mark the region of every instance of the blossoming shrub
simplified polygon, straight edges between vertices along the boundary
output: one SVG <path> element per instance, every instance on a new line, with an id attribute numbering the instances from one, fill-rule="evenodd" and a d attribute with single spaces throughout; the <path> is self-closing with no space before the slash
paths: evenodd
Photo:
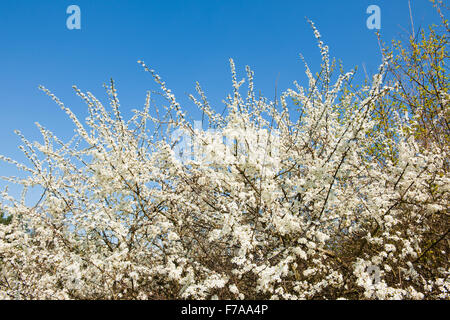
<path id="1" fill-rule="evenodd" d="M 44 190 L 41 200 L 31 207 L 3 191 L 1 209 L 13 218 L 9 224 L 0 224 L 0 298 L 27 299 L 317 299 L 396 299 L 449 298 L 448 261 L 444 259 L 425 264 L 429 250 L 444 252 L 440 257 L 448 257 L 448 239 L 438 234 L 430 244 L 429 226 L 437 216 L 448 215 L 450 182 L 448 174 L 441 169 L 449 152 L 420 149 L 413 135 L 408 134 L 411 123 L 397 113 L 389 130 L 375 131 L 374 106 L 393 88 L 382 84 L 385 62 L 371 85 L 356 91 L 344 90 L 353 72 L 332 76 L 335 69 L 318 31 L 314 29 L 322 54 L 321 72 L 314 76 L 306 65 L 309 86 L 287 89 L 276 102 L 257 96 L 254 92 L 252 71 L 247 67 L 248 90 L 244 96 L 231 59 L 233 91 L 226 101 L 227 111 L 224 115 L 215 112 L 197 84 L 198 97 L 190 96 L 207 118 L 209 131 L 193 128 L 176 98 L 157 74 L 141 62 L 161 88 L 161 93 L 167 100 L 164 113 L 152 106 L 149 93 L 144 108 L 126 122 L 122 117 L 114 83 L 108 89 L 110 110 L 91 94 L 75 89 L 88 106 L 89 114 L 84 124 L 53 94 L 42 88 L 73 120 L 76 130 L 74 138 L 66 143 L 38 124 L 44 143 L 24 141 L 23 149 L 31 164 L 27 166 L 2 156 L 28 174 L 27 178 L 10 178 L 26 188 L 38 186 Z M 180 159 L 174 151 L 178 145 L 171 138 L 175 130 L 184 130 L 192 139 L 191 156 Z M 374 147 L 398 150 L 396 161 L 372 151 Z"/>

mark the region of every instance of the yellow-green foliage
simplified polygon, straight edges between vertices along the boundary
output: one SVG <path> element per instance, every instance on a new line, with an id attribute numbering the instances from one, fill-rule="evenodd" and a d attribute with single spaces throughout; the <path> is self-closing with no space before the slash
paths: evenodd
<path id="1" fill-rule="evenodd" d="M 442 21 L 439 25 L 432 25 L 427 28 L 421 29 L 415 34 L 411 34 L 406 41 L 394 40 L 391 48 L 384 47 L 383 54 L 388 55 L 393 55 L 387 75 L 387 80 L 398 82 L 398 90 L 393 91 L 386 103 L 379 106 L 376 115 L 381 128 L 386 129 L 391 125 L 390 121 L 395 111 L 404 116 L 407 112 L 409 118 L 416 117 L 418 121 L 417 125 L 413 126 L 410 133 L 415 135 L 424 148 L 435 146 L 439 148 L 448 148 L 450 140 L 449 120 L 450 116 L 449 108 L 450 98 L 449 93 L 448 54 L 449 28 L 448 23 L 439 7 L 437 7 Z"/>

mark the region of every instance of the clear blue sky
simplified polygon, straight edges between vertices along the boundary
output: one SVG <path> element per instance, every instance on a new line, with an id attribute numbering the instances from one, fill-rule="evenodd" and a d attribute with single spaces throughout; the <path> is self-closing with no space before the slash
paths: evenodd
<path id="1" fill-rule="evenodd" d="M 99 99 L 104 99 L 103 83 L 115 78 L 123 109 L 130 110 L 143 105 L 146 90 L 156 90 L 156 85 L 136 62 L 139 58 L 157 70 L 181 102 L 187 102 L 186 93 L 194 93 L 195 81 L 199 81 L 212 101 L 222 110 L 221 101 L 231 88 L 228 58 L 233 57 L 242 76 L 245 65 L 250 65 L 255 72 L 255 84 L 265 95 L 272 96 L 277 76 L 279 90 L 285 90 L 295 79 L 304 84 L 304 68 L 298 53 L 304 55 L 312 68 L 316 71 L 320 56 L 313 34 L 304 17 L 313 20 L 330 48 L 331 55 L 342 60 L 347 70 L 365 64 L 368 72 L 373 73 L 381 62 L 378 44 L 374 31 L 366 28 L 366 8 L 373 3 L 381 8 L 381 33 L 385 41 L 400 37 L 410 30 L 408 0 L 308 0 L 237 1 L 233 0 L 187 0 L 183 1 L 165 0 L 73 0 L 69 1 L 33 0 L 0 1 L 0 153 L 22 161 L 23 157 L 17 147 L 20 141 L 12 131 L 17 128 L 32 140 L 40 138 L 33 122 L 37 121 L 63 138 L 70 138 L 74 129 L 67 116 L 38 88 L 41 83 L 63 100 L 81 119 L 87 115 L 86 107 L 70 88 L 75 84 L 81 89 L 92 91 Z M 438 17 L 428 0 L 412 0 L 412 10 L 416 28 L 438 21 Z M 70 30 L 66 28 L 67 8 L 72 3 L 81 8 L 81 30 Z M 8 165 L 0 162 L 0 175 L 15 174 Z M 193 109 L 192 104 L 186 104 L 186 109 Z M 198 119 L 198 114 L 193 113 L 193 118 Z"/>

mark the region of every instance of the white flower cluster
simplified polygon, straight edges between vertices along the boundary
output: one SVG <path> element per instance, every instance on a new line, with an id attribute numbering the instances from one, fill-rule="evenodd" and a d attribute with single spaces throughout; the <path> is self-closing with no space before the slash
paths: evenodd
<path id="1" fill-rule="evenodd" d="M 333 65 L 316 29 L 322 56 L 322 77 L 314 76 L 308 67 L 309 88 L 297 86 L 284 92 L 276 102 L 255 95 L 252 71 L 247 67 L 248 94 L 244 98 L 232 60 L 233 94 L 226 100 L 227 114 L 215 113 L 198 84 L 199 98 L 191 97 L 209 121 L 210 130 L 195 130 L 186 119 L 180 105 L 160 77 L 142 63 L 160 86 L 168 104 L 165 115 L 154 106 L 149 93 L 144 108 L 127 121 L 123 120 L 114 83 L 108 89 L 110 111 L 93 94 L 75 89 L 88 106 L 89 115 L 84 124 L 50 92 L 44 89 L 73 120 L 77 133 L 71 141 L 64 143 L 39 124 L 44 143 L 31 143 L 23 137 L 23 149 L 32 165 L 26 166 L 5 157 L 0 157 L 30 174 L 25 178 L 9 178 L 25 188 L 40 186 L 43 191 L 41 200 L 31 207 L 3 192 L 1 198 L 1 210 L 13 217 L 11 224 L 0 226 L 0 299 L 157 299 L 161 298 L 228 299 L 396 299 L 449 298 L 449 267 L 429 268 L 438 243 L 424 241 L 436 216 L 448 214 L 450 176 L 442 168 L 448 164 L 448 152 L 423 151 L 413 137 L 405 134 L 410 123 L 399 117 L 390 134 L 377 130 L 372 111 L 390 89 L 382 84 L 385 62 L 371 85 L 358 91 L 343 90 L 353 73 L 342 74 L 332 83 Z M 172 133 L 180 129 L 191 135 L 197 155 L 182 162 L 177 158 Z M 381 280 L 377 282 L 367 270 L 371 266 L 377 266 Z M 382 155 L 394 149 L 398 151 L 395 160 Z"/>

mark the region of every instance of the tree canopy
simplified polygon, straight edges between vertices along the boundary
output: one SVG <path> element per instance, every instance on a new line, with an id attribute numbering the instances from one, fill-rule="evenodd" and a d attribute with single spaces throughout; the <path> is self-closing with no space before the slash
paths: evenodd
<path id="1" fill-rule="evenodd" d="M 4 156 L 0 158 L 28 173 L 28 178 L 9 178 L 25 188 L 39 185 L 45 192 L 41 200 L 31 208 L 3 191 L 0 206 L 13 218 L 8 225 L 0 223 L 0 255 L 1 261 L 0 298 L 29 299 L 429 299 L 448 299 L 450 286 L 448 258 L 449 158 L 448 128 L 447 35 L 432 30 L 408 41 L 410 50 L 394 43 L 400 55 L 387 51 L 382 64 L 370 83 L 357 87 L 350 84 L 355 72 L 338 70 L 316 27 L 311 23 L 322 56 L 321 71 L 314 76 L 306 62 L 307 86 L 296 84 L 273 100 L 255 94 L 252 70 L 247 66 L 245 79 L 239 81 L 233 59 L 230 63 L 233 91 L 228 96 L 224 113 L 210 105 L 200 85 L 190 99 L 204 114 L 205 121 L 200 129 L 189 122 L 185 111 L 160 76 L 143 62 L 138 61 L 159 86 L 166 103 L 161 107 L 152 104 L 151 93 L 147 94 L 144 108 L 128 120 L 123 119 L 118 95 L 114 82 L 107 86 L 109 109 L 92 94 L 74 87 L 76 94 L 87 104 L 89 115 L 84 123 L 49 90 L 41 88 L 73 121 L 77 134 L 65 143 L 38 123 L 44 141 L 31 143 L 18 132 L 31 165 L 21 164 Z"/>

